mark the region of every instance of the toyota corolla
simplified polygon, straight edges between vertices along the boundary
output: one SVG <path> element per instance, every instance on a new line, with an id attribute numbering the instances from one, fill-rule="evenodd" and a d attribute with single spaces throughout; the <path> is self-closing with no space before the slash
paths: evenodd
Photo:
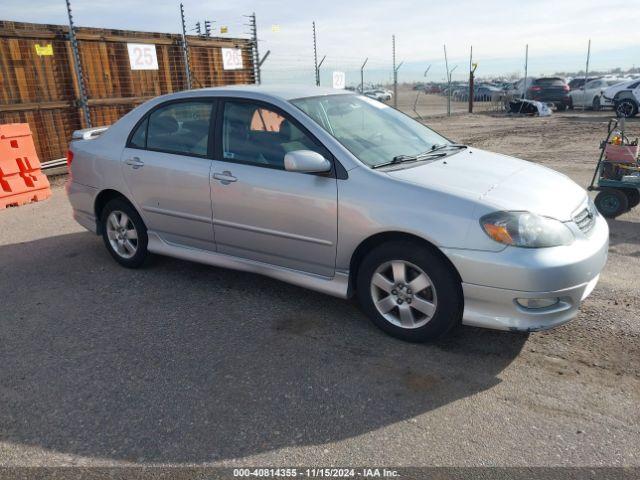
<path id="1" fill-rule="evenodd" d="M 76 132 L 67 156 L 71 174 L 67 190 L 76 221 L 101 237 L 111 256 L 124 267 L 140 267 L 150 252 L 217 266 L 253 272 L 343 298 L 356 295 L 371 320 L 383 330 L 404 340 L 419 341 L 437 338 L 459 324 L 516 331 L 545 330 L 569 321 L 595 286 L 608 254 L 608 228 L 583 189 L 561 173 L 529 162 L 455 143 L 385 104 L 350 92 L 310 87 L 263 87 L 246 86 L 194 90 L 158 97 L 134 109 L 110 127 Z"/>

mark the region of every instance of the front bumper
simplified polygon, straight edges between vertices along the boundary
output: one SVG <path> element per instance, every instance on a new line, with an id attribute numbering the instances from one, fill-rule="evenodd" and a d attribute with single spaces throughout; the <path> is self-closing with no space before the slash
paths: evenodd
<path id="1" fill-rule="evenodd" d="M 464 305 L 463 324 L 502 330 L 529 331 L 545 330 L 565 323 L 577 315 L 581 303 L 594 289 L 607 259 L 609 230 L 605 219 L 598 215 L 595 226 L 587 237 L 575 228 L 576 241 L 570 246 L 539 249 L 528 249 L 508 247 L 499 252 L 492 252 L 448 249 L 445 253 L 456 267 L 463 281 Z M 544 308 L 525 308 L 516 299 L 534 299 L 558 299 L 556 304 Z"/>

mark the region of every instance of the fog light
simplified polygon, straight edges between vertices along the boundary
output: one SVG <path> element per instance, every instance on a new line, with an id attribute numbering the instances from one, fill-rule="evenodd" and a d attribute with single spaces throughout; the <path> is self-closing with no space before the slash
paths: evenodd
<path id="1" fill-rule="evenodd" d="M 550 307 L 557 304 L 559 302 L 559 298 L 517 298 L 516 301 L 519 305 L 525 308 L 532 309 L 538 309 Z"/>

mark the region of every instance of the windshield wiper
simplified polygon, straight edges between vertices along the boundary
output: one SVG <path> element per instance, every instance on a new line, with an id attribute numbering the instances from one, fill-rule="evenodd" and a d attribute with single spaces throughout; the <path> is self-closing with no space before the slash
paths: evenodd
<path id="1" fill-rule="evenodd" d="M 431 150 L 431 152 L 437 151 L 440 150 L 447 148 L 453 148 L 464 149 L 468 148 L 468 146 L 463 144 L 444 144 L 440 145 L 434 145 Z"/>
<path id="2" fill-rule="evenodd" d="M 378 164 L 372 166 L 374 169 L 382 167 L 404 163 L 413 162 L 424 160 L 431 157 L 442 157 L 447 155 L 443 152 L 439 152 L 435 153 L 431 150 L 430 151 L 424 152 L 417 155 L 398 155 L 394 157 L 391 161 Z"/>

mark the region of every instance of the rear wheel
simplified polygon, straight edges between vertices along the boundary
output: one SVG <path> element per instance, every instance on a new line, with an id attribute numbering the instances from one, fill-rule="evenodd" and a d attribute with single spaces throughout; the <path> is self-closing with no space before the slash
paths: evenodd
<path id="1" fill-rule="evenodd" d="M 147 255 L 147 246 L 148 240 L 146 226 L 133 206 L 124 199 L 117 198 L 108 202 L 101 213 L 101 227 L 104 244 L 111 255 L 117 262 L 128 268 L 136 268 L 142 265 Z"/>
<path id="2" fill-rule="evenodd" d="M 462 321 L 463 300 L 460 282 L 452 268 L 437 254 L 416 243 L 407 241 L 399 241 L 384 244 L 374 249 L 365 257 L 358 271 L 357 286 L 358 298 L 363 308 L 375 325 L 390 334 L 405 341 L 422 342 L 440 337 Z"/>
<path id="3" fill-rule="evenodd" d="M 569 103 L 568 108 L 571 110 L 575 109 L 574 108 L 573 97 L 569 97 Z"/>
<path id="4" fill-rule="evenodd" d="M 557 108 L 557 111 L 565 111 L 567 109 L 567 105 L 566 105 L 562 103 L 560 104 L 558 104 L 556 108 Z"/>
<path id="5" fill-rule="evenodd" d="M 599 96 L 595 96 L 592 103 L 592 107 L 594 111 L 600 111 L 601 109 L 601 103 L 600 98 Z"/>
<path id="6" fill-rule="evenodd" d="M 606 218 L 615 218 L 628 210 L 629 206 L 629 199 L 624 191 L 612 188 L 608 188 L 600 191 L 595 198 L 595 204 L 599 212 Z"/>
<path id="7" fill-rule="evenodd" d="M 625 189 L 624 192 L 626 194 L 628 201 L 628 209 L 632 209 L 633 208 L 640 204 L 640 191 L 636 189 Z"/>

